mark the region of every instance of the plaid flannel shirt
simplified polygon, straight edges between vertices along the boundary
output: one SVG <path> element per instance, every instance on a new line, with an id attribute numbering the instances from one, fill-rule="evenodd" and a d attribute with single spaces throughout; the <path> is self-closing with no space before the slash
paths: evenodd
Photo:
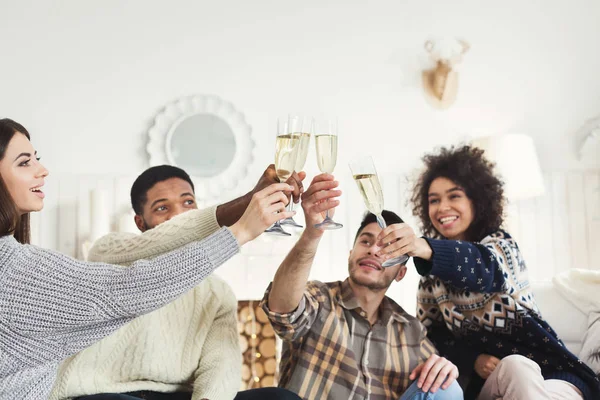
<path id="1" fill-rule="evenodd" d="M 347 280 L 343 282 L 324 283 L 316 281 L 309 282 L 298 308 L 292 313 L 283 314 L 272 312 L 268 306 L 269 286 L 261 303 L 275 331 L 283 341 L 279 386 L 286 388 L 309 400 L 346 399 L 398 399 L 411 383 L 409 379 L 410 372 L 437 351 L 427 338 L 425 327 L 415 318 L 406 313 L 398 304 L 386 296 L 381 304 L 378 320 L 372 327 L 366 318 L 367 314 L 360 306 Z"/>

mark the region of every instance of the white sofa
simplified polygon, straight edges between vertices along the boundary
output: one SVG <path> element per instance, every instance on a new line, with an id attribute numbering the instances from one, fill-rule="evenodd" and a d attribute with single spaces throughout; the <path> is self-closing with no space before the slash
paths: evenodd
<path id="1" fill-rule="evenodd" d="M 532 289 L 537 303 L 542 315 L 557 333 L 569 350 L 576 355 L 579 355 L 582 348 L 582 341 L 588 327 L 588 316 L 578 309 L 557 290 L 552 282 L 540 282 L 532 284 Z"/>

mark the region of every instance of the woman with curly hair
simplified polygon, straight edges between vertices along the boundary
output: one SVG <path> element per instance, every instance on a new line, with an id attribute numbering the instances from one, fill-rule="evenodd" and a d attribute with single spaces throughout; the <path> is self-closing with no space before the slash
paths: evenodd
<path id="1" fill-rule="evenodd" d="M 381 256 L 386 260 L 404 254 L 412 255 L 417 269 L 422 278 L 419 284 L 417 316 L 428 328 L 428 335 L 440 352 L 458 366 L 465 384 L 465 398 L 482 399 L 600 399 L 600 383 L 594 372 L 568 350 L 539 312 L 528 282 L 526 265 L 515 239 L 502 229 L 504 199 L 503 182 L 494 174 L 493 166 L 484 156 L 482 150 L 468 146 L 443 148 L 437 153 L 424 156 L 425 168 L 414 187 L 412 198 L 414 214 L 420 218 L 424 237 L 418 238 L 411 227 L 405 224 L 390 225 L 377 237 L 383 248 Z"/>

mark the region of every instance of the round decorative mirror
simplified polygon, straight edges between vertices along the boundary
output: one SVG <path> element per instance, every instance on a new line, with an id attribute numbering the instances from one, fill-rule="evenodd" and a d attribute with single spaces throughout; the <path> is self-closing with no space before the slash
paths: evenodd
<path id="1" fill-rule="evenodd" d="M 254 143 L 251 136 L 251 129 L 242 115 L 229 103 L 215 96 L 198 95 L 184 98 L 169 104 L 156 116 L 154 124 L 149 131 L 149 142 L 147 147 L 151 166 L 166 164 L 175 165 L 185 170 L 192 178 L 196 187 L 196 197 L 208 202 L 221 200 L 227 191 L 235 188 L 237 183 L 247 175 L 247 169 L 253 158 Z"/>
<path id="2" fill-rule="evenodd" d="M 222 119 L 210 114 L 196 114 L 181 120 L 169 133 L 167 140 L 167 155 L 171 163 L 179 166 L 191 175 L 204 178 L 215 176 L 225 171 L 233 160 L 236 150 L 235 136 L 229 125 Z M 205 145 L 210 142 L 210 146 Z"/>

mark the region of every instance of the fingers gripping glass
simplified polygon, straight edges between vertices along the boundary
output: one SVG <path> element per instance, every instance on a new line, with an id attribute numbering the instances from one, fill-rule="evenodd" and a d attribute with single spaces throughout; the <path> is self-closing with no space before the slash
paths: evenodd
<path id="1" fill-rule="evenodd" d="M 297 155 L 297 148 L 301 137 L 290 132 L 289 118 L 278 118 L 276 141 L 275 164 L 276 174 L 281 182 L 287 181 L 294 171 Z M 279 220 L 264 232 L 284 236 L 291 236 L 291 234 L 285 231 L 282 227 Z"/>
<path id="2" fill-rule="evenodd" d="M 376 216 L 378 224 L 384 230 L 387 226 L 382 214 L 384 207 L 383 193 L 380 183 L 372 158 L 368 156 L 353 161 L 349 163 L 350 170 L 361 194 L 368 210 Z M 382 264 L 383 267 L 390 267 L 395 265 L 404 263 L 408 260 L 409 256 L 404 255 L 384 261 Z"/>
<path id="3" fill-rule="evenodd" d="M 294 171 L 299 172 L 303 170 L 305 166 L 308 154 L 311 135 L 312 135 L 314 127 L 314 122 L 312 118 L 293 115 L 289 117 L 290 132 L 299 136 L 300 139 L 297 148 L 297 156 Z M 303 226 L 297 223 L 291 216 L 279 222 L 282 225 L 287 225 L 299 228 L 303 228 Z M 294 206 L 293 197 L 288 204 L 288 211 L 293 211 Z"/>
<path id="4" fill-rule="evenodd" d="M 333 173 L 337 160 L 338 137 L 337 122 L 334 120 L 325 120 L 323 121 L 315 121 L 315 128 L 314 132 L 318 166 L 321 173 Z M 315 228 L 326 230 L 341 229 L 343 225 L 332 220 L 329 215 L 329 210 L 327 210 L 325 219 L 320 224 L 315 224 Z"/>

